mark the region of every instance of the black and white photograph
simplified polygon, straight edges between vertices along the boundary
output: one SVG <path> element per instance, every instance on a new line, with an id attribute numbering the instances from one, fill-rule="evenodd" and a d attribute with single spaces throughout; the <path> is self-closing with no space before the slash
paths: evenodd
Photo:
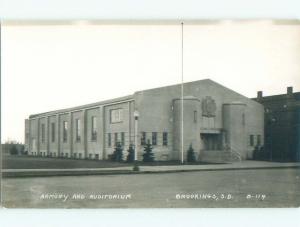
<path id="1" fill-rule="evenodd" d="M 80 20 L 70 23 L 1 23 L 2 105 L 2 206 L 6 208 L 226 208 L 299 207 L 300 168 L 300 22 L 280 20 L 207 20 L 180 22 L 149 22 L 104 23 Z"/>
<path id="2" fill-rule="evenodd" d="M 1 131 L 2 163 L 1 198 L 3 208 L 269 208 L 300 207 L 300 196 L 300 20 L 220 20 L 125 22 L 107 22 L 83 20 L 46 23 L 2 22 L 1 27 L 1 50 L 2 120 Z"/>

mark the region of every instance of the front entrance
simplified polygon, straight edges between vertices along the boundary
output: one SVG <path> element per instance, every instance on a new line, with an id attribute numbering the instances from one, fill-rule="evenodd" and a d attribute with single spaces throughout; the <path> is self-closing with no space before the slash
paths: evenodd
<path id="1" fill-rule="evenodd" d="M 222 148 L 222 139 L 221 134 L 205 133 L 201 133 L 200 135 L 202 147 L 202 150 L 221 150 Z"/>

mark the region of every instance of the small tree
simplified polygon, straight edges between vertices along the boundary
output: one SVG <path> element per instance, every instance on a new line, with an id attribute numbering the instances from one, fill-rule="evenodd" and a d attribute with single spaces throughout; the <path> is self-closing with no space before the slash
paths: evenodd
<path id="1" fill-rule="evenodd" d="M 143 155 L 143 161 L 146 162 L 153 162 L 154 160 L 154 154 L 152 150 L 153 150 L 153 148 L 150 142 L 150 140 L 147 140 L 147 142 L 144 148 L 145 153 Z"/>
<path id="2" fill-rule="evenodd" d="M 16 145 L 14 144 L 12 144 L 9 150 L 10 154 L 13 155 L 17 155 L 18 154 L 18 150 Z"/>
<path id="3" fill-rule="evenodd" d="M 191 143 L 187 152 L 187 162 L 195 162 L 196 160 L 194 149 L 193 148 Z"/>
<path id="4" fill-rule="evenodd" d="M 120 142 L 117 142 L 116 145 L 114 152 L 112 156 L 112 160 L 115 161 L 119 162 L 123 161 L 123 148 Z"/>
<path id="5" fill-rule="evenodd" d="M 130 144 L 128 150 L 127 149 L 128 154 L 126 160 L 128 162 L 133 162 L 135 157 L 134 158 L 135 154 L 135 150 L 133 144 Z"/>

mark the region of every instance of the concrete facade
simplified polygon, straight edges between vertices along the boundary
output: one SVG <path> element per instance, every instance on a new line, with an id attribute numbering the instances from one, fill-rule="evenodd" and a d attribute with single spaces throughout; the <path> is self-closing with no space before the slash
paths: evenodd
<path id="1" fill-rule="evenodd" d="M 138 139 L 137 148 L 138 159 L 142 160 L 143 144 L 149 140 L 152 144 L 156 160 L 185 160 L 188 147 L 192 145 L 195 151 L 197 160 L 208 161 L 223 161 L 227 159 L 251 159 L 255 145 L 250 144 L 250 135 L 259 136 L 263 143 L 264 121 L 264 109 L 262 105 L 227 88 L 213 81 L 207 79 L 183 84 L 183 97 L 181 97 L 181 84 L 136 92 L 132 95 L 120 98 L 72 108 L 31 115 L 27 121 L 25 129 L 29 134 L 28 142 L 29 154 L 71 158 L 108 159 L 113 152 L 116 142 L 121 142 L 124 148 L 124 157 L 130 144 L 134 144 L 136 134 Z M 139 114 L 138 121 L 133 117 L 136 110 Z M 134 130 L 137 125 L 137 134 Z"/>

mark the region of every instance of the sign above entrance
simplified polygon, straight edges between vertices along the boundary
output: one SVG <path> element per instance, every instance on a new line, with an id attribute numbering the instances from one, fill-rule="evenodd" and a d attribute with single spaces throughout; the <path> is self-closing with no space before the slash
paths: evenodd
<path id="1" fill-rule="evenodd" d="M 215 100 L 210 97 L 211 96 L 206 96 L 202 101 L 202 116 L 209 117 L 214 117 L 216 114 L 216 105 Z"/>

